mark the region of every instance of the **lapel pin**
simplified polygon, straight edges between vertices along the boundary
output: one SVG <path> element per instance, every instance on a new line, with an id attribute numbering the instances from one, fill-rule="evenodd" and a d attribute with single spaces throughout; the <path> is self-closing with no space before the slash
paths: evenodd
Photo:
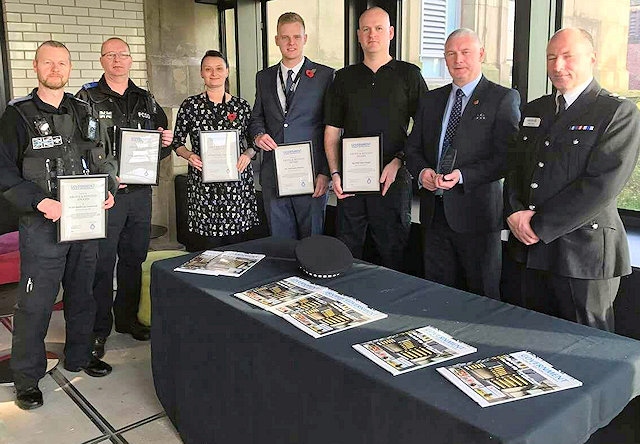
<path id="1" fill-rule="evenodd" d="M 473 102 L 473 105 L 477 105 L 479 104 L 479 100 L 477 99 L 476 98 Z"/>

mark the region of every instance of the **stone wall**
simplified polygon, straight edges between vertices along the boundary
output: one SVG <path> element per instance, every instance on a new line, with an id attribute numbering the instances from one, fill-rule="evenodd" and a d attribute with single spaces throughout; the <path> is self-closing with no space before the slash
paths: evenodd
<path id="1" fill-rule="evenodd" d="M 130 44 L 133 60 L 131 76 L 136 84 L 145 85 L 147 78 L 143 0 L 3 0 L 4 6 L 12 97 L 27 95 L 37 85 L 36 76 L 32 64 L 37 46 L 44 41 L 52 39 L 63 43 L 70 49 L 73 68 L 67 90 L 74 93 L 85 83 L 96 80 L 102 75 L 102 69 L 99 61 L 101 43 L 108 38 L 114 36 L 121 37 Z"/>

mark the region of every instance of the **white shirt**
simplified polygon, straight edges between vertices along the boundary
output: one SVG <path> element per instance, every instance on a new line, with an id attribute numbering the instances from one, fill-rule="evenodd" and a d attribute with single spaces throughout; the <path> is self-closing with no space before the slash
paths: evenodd
<path id="1" fill-rule="evenodd" d="M 574 103 L 577 98 L 582 94 L 593 80 L 593 77 L 590 77 L 586 82 L 572 89 L 563 94 L 559 93 L 561 92 L 556 91 L 555 99 L 556 103 L 556 111 L 558 104 L 558 96 L 563 95 L 566 103 L 566 109 L 568 109 L 572 103 Z"/>
<path id="2" fill-rule="evenodd" d="M 305 57 L 303 57 L 301 61 L 293 67 L 289 68 L 284 65 L 282 61 L 280 63 L 280 67 L 282 78 L 286 86 L 286 80 L 288 75 L 288 71 L 291 70 L 293 71 L 292 78 L 295 80 L 297 76 L 305 61 Z M 282 108 L 284 111 L 286 108 L 286 97 L 285 92 L 282 87 L 279 75 L 276 80 L 278 97 Z M 297 83 L 294 83 L 293 87 L 294 91 L 297 87 Z"/>

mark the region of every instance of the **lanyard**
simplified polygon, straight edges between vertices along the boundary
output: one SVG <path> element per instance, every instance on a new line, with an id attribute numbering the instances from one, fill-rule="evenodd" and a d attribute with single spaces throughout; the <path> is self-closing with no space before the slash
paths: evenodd
<path id="1" fill-rule="evenodd" d="M 284 112 L 287 112 L 291 101 L 293 97 L 302 73 L 302 66 L 299 70 L 297 74 L 293 80 L 291 86 L 287 92 L 286 88 L 282 73 L 282 69 L 278 66 L 278 76 L 282 90 L 285 95 L 285 107 Z"/>

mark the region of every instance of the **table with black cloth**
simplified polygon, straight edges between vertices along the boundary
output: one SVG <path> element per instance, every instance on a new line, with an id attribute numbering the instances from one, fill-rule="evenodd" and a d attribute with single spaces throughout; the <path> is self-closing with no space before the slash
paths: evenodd
<path id="1" fill-rule="evenodd" d="M 610 422 L 640 391 L 640 342 L 487 299 L 366 263 L 356 263 L 345 275 L 327 280 L 310 280 L 360 300 L 388 314 L 388 318 L 316 340 L 275 315 L 232 297 L 233 293 L 294 275 L 301 276 L 293 256 L 294 242 L 267 238 L 230 246 L 224 249 L 267 254 L 266 258 L 239 278 L 206 276 L 172 271 L 189 257 L 185 256 L 156 262 L 151 270 L 152 324 L 151 344 L 154 384 L 159 399 L 185 443 L 301 443 L 305 444 L 474 443 L 581 443 Z M 483 408 L 435 371 L 437 365 L 395 377 L 352 349 L 353 344 L 430 324 L 477 348 L 477 352 L 446 363 L 462 362 L 526 349 L 584 383 L 582 387 Z"/>

